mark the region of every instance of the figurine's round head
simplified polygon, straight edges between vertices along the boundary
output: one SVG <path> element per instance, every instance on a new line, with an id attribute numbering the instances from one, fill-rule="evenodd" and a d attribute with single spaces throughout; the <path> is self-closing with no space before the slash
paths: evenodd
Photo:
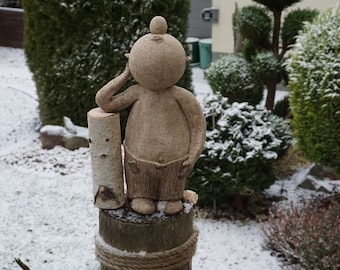
<path id="1" fill-rule="evenodd" d="M 138 83 L 147 88 L 154 91 L 161 90 L 173 86 L 183 75 L 186 65 L 187 58 L 182 44 L 174 37 L 166 33 L 167 29 L 167 22 L 162 16 L 155 16 L 150 23 L 150 33 L 145 35 L 138 39 L 132 48 L 129 57 L 129 68 L 133 77 Z"/>

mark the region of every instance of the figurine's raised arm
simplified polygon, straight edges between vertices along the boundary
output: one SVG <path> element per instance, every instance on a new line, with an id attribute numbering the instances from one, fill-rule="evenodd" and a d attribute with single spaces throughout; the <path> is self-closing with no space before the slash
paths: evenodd
<path id="1" fill-rule="evenodd" d="M 131 76 L 129 68 L 127 63 L 124 71 L 118 76 L 110 81 L 105 85 L 97 92 L 95 99 L 98 106 L 106 112 L 117 112 L 128 107 L 135 102 L 138 97 L 134 91 L 128 90 L 118 95 L 115 95 L 122 87 L 128 80 Z"/>

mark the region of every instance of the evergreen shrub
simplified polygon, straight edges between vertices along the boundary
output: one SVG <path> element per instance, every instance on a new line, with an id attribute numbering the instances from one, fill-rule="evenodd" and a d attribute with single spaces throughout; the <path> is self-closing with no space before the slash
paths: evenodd
<path id="1" fill-rule="evenodd" d="M 279 75 L 282 69 L 280 61 L 277 58 L 272 51 L 266 51 L 264 52 L 260 52 L 256 54 L 256 55 L 252 57 L 252 62 L 251 67 L 258 79 L 260 79 L 262 83 L 266 84 L 269 77 L 270 78 L 276 78 L 277 81 L 279 81 Z"/>
<path id="2" fill-rule="evenodd" d="M 314 162 L 333 168 L 340 174 L 340 42 L 340 6 L 334 8 L 322 13 L 311 23 L 307 23 L 303 30 L 297 38 L 291 57 L 288 63 L 289 79 L 289 86 L 291 90 L 290 103 L 291 109 L 293 116 L 293 128 L 298 147 L 305 155 L 309 159 Z"/>
<path id="3" fill-rule="evenodd" d="M 257 79 L 248 62 L 244 58 L 236 56 L 232 54 L 227 54 L 211 64 L 205 72 L 207 80 L 212 89 L 215 94 L 221 94 L 227 98 L 230 103 L 235 102 L 247 102 L 253 105 L 259 104 L 263 97 L 263 85 L 261 81 Z"/>
<path id="4" fill-rule="evenodd" d="M 199 203 L 206 206 L 215 200 L 219 204 L 223 203 L 229 196 L 242 193 L 249 189 L 256 191 L 260 191 L 268 187 L 275 182 L 276 178 L 273 172 L 272 164 L 292 143 L 292 138 L 289 126 L 283 119 L 274 115 L 263 108 L 257 109 L 247 103 L 228 103 L 226 98 L 219 95 L 213 95 L 208 98 L 203 110 L 207 121 L 207 137 L 204 150 L 200 158 L 197 162 L 194 172 L 188 179 L 188 188 L 192 189 L 198 192 L 200 197 Z"/>
<path id="5" fill-rule="evenodd" d="M 298 35 L 300 30 L 302 29 L 305 22 L 310 22 L 318 15 L 318 11 L 313 9 L 298 9 L 292 11 L 288 13 L 284 20 L 282 27 L 281 34 L 282 46 L 285 48 L 295 43 L 296 38 Z"/>
<path id="6" fill-rule="evenodd" d="M 243 46 L 243 55 L 246 60 L 250 61 L 252 57 L 259 51 L 266 50 L 270 50 L 270 36 L 272 20 L 265 9 L 257 6 L 246 6 L 236 13 L 235 18 L 238 29 L 242 35 L 245 39 Z"/>
<path id="7" fill-rule="evenodd" d="M 267 13 L 265 9 L 257 6 L 247 6 L 242 8 L 239 12 L 237 12 L 235 17 L 239 30 L 244 37 L 251 40 L 259 41 L 269 37 L 271 29 L 271 23 L 272 25 L 271 19 Z"/>
<path id="8" fill-rule="evenodd" d="M 289 101 L 289 96 L 285 96 L 284 98 L 276 102 L 273 112 L 274 114 L 283 118 L 285 118 L 288 114 L 290 110 Z"/>
<path id="9" fill-rule="evenodd" d="M 163 1 L 159 0 L 147 1 L 89 1 L 85 0 L 53 1 L 24 0 L 24 43 L 28 64 L 33 74 L 39 99 L 40 116 L 43 124 L 62 124 L 63 115 L 70 117 L 75 124 L 86 126 L 86 112 L 96 106 L 94 99 L 96 92 L 105 84 L 124 70 L 127 60 L 124 56 L 139 37 L 148 32 L 149 23 L 153 16 L 162 15 L 167 19 L 169 28 L 167 32 L 178 38 L 184 45 L 188 26 L 189 0 L 179 1 Z M 182 80 L 177 84 L 191 90 L 191 71 L 189 65 Z"/>

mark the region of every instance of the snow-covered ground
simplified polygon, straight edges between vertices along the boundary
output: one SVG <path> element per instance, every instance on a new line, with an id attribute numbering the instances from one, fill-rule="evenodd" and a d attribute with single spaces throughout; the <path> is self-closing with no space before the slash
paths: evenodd
<path id="1" fill-rule="evenodd" d="M 88 149 L 84 148 L 74 151 L 70 151 L 60 147 L 49 150 L 41 150 L 36 130 L 38 122 L 37 99 L 34 82 L 26 64 L 23 50 L 0 47 L 0 225 L 0 269 L 5 270 L 20 269 L 13 258 L 19 258 L 33 270 L 86 269 L 90 270 L 100 269 L 94 254 L 94 236 L 98 223 L 98 210 L 93 206 L 90 159 Z M 199 237 L 197 251 L 193 259 L 193 269 L 217 270 L 224 269 L 271 270 L 282 269 L 280 262 L 267 251 L 262 248 L 261 224 L 251 221 L 244 224 L 228 221 L 219 221 L 197 218 L 195 222 L 199 230 Z M 302 192 L 294 188 L 306 171 L 301 170 L 293 178 L 282 181 L 273 186 L 273 192 L 278 192 L 283 183 L 288 191 L 289 196 L 294 198 Z M 204 96 L 211 90 L 204 79 L 202 70 L 194 67 L 193 74 L 195 90 L 199 100 L 203 100 Z"/>

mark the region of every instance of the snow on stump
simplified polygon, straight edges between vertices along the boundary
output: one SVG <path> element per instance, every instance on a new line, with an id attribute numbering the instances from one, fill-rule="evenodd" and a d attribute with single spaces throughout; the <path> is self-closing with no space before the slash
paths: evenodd
<path id="1" fill-rule="evenodd" d="M 164 215 L 164 213 L 156 213 L 150 216 L 143 215 L 133 212 L 127 207 L 116 210 L 100 210 L 99 217 L 99 233 L 95 236 L 96 255 L 101 264 L 101 270 L 110 270 L 119 269 L 123 270 L 132 269 L 147 270 L 151 269 L 164 270 L 191 270 L 191 261 L 196 249 L 198 231 L 193 225 L 193 213 L 191 205 L 187 204 L 182 212 L 173 216 Z"/>

